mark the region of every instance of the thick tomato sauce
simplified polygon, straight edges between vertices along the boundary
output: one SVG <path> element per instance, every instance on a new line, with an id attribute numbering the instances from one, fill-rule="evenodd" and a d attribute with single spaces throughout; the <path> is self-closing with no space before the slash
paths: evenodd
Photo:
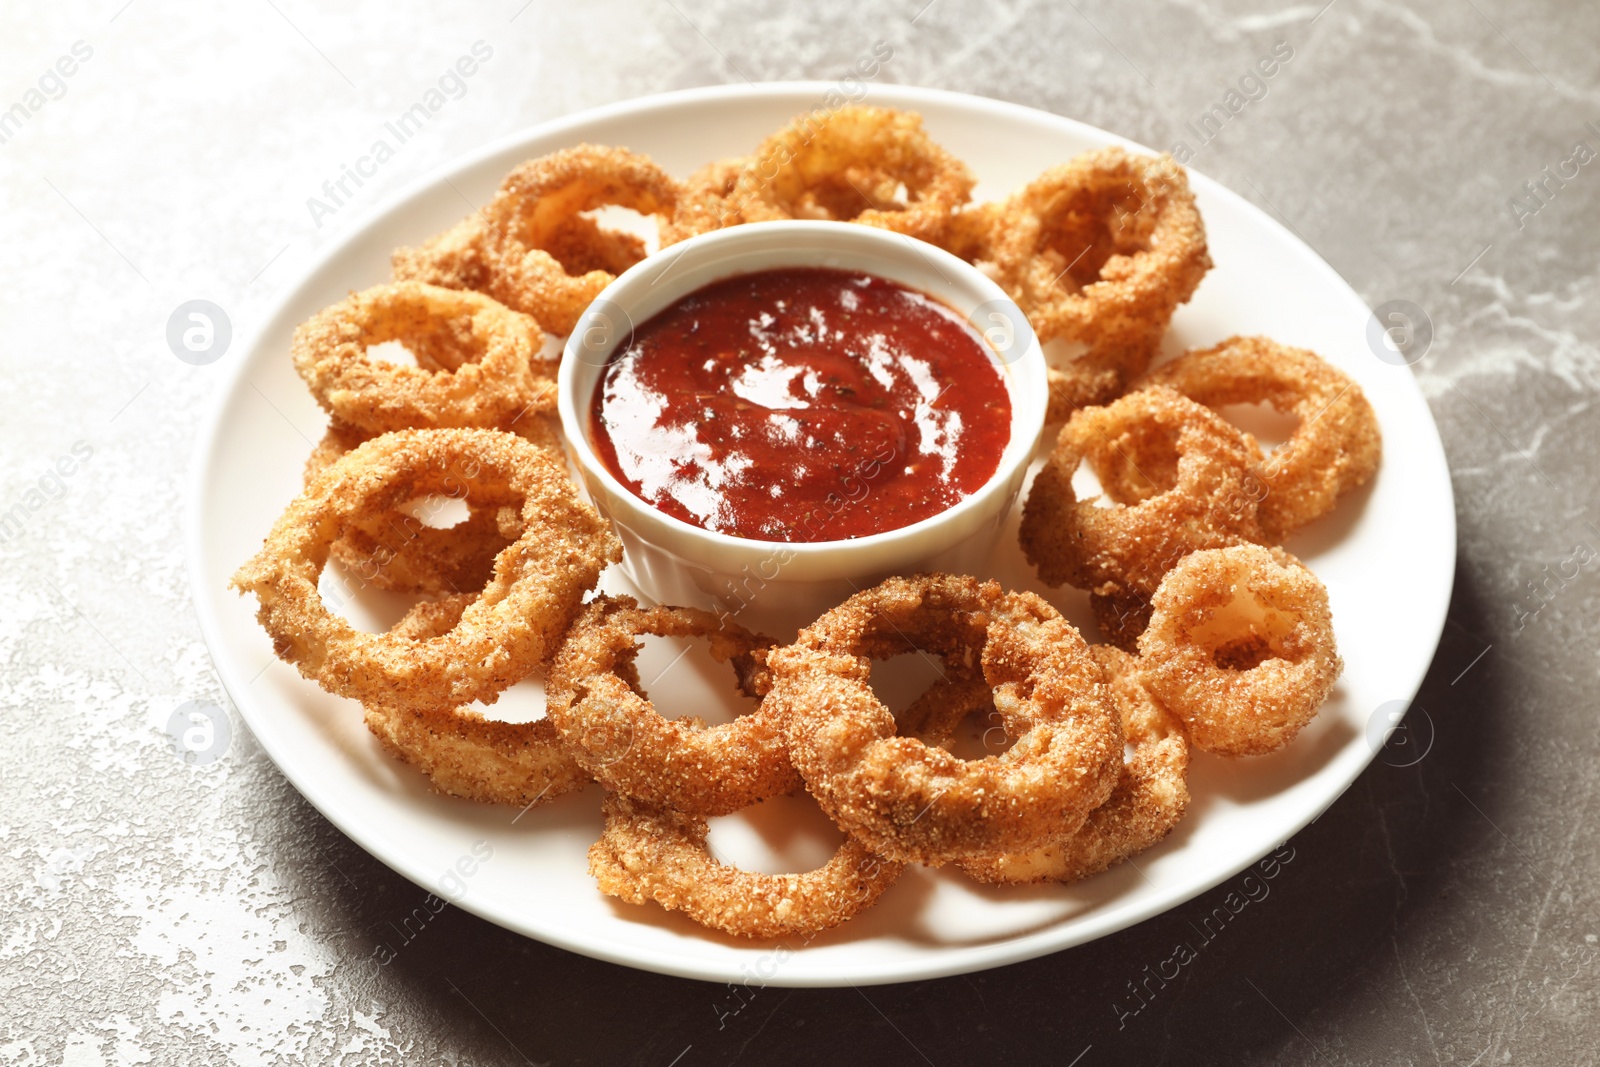
<path id="1" fill-rule="evenodd" d="M 604 464 L 628 489 L 664 513 L 713 531 L 764 541 L 803 542 L 849 539 L 900 528 L 941 512 L 978 489 L 994 474 L 1009 438 L 1011 404 L 998 363 L 982 339 L 953 310 L 924 294 L 874 276 L 821 268 L 791 268 L 737 276 L 701 288 L 642 324 L 610 360 L 592 399 L 591 438 Z"/>

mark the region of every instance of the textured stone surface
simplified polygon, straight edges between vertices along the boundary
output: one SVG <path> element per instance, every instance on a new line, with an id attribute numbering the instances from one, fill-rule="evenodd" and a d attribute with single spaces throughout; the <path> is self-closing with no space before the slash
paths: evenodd
<path id="1" fill-rule="evenodd" d="M 1600 11 L 1589 4 L 1344 0 L 1287 7 L 1256 2 L 906 3 L 649 2 L 356 5 L 337 15 L 298 0 L 213 6 L 109 0 L 0 15 L 0 107 L 9 107 L 80 39 L 93 54 L 0 150 L 0 345 L 6 391 L 0 426 L 0 511 L 27 504 L 26 531 L 0 543 L 6 585 L 0 611 L 0 1063 L 813 1063 L 818 1061 L 1169 1063 L 1595 1063 L 1600 1042 L 1600 856 L 1596 853 L 1598 565 L 1536 599 L 1527 587 L 1584 543 L 1600 547 L 1595 481 L 1600 163 L 1590 163 L 1519 222 L 1507 200 L 1582 140 L 1600 148 Z M 1461 559 L 1448 629 L 1420 699 L 1435 729 L 1426 758 L 1388 752 L 1309 830 L 1270 891 L 1142 1006 L 1129 992 L 1224 895 L 1225 887 L 1126 932 L 1046 959 L 974 976 L 860 991 L 762 991 L 718 1026 L 728 989 L 634 972 L 556 951 L 447 908 L 385 969 L 370 966 L 371 938 L 423 896 L 329 826 L 285 781 L 240 727 L 220 761 L 194 768 L 173 757 L 162 726 L 185 700 L 224 702 L 190 609 L 180 533 L 184 473 L 199 415 L 225 364 L 197 368 L 174 359 L 163 338 L 170 311 L 196 296 L 218 301 L 242 335 L 320 247 L 414 177 L 497 135 L 575 110 L 660 90 L 719 82 L 837 76 L 876 38 L 896 47 L 887 79 L 979 93 L 1057 111 L 1165 148 L 1280 40 L 1295 58 L 1192 162 L 1291 224 L 1370 301 L 1413 300 L 1432 317 L 1434 346 L 1417 367 L 1445 439 L 1458 497 Z M 371 132 L 480 37 L 497 50 L 468 91 L 319 228 L 304 200 L 364 148 Z M 92 453 L 61 481 L 39 481 L 79 441 Z"/>

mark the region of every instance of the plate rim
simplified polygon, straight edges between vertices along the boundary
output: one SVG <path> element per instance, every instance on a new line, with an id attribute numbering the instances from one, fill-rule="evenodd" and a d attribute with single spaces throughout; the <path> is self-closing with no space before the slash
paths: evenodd
<path id="1" fill-rule="evenodd" d="M 205 587 L 204 488 L 210 473 L 226 410 L 269 326 L 284 315 L 304 285 L 371 228 L 438 183 L 531 139 L 555 136 L 608 119 L 732 98 L 820 97 L 836 88 L 832 81 L 804 80 L 706 86 L 633 97 L 519 128 L 432 167 L 353 219 L 345 232 L 318 249 L 274 299 L 239 345 L 240 355 L 205 400 L 186 476 L 184 534 L 191 597 L 213 668 L 236 713 L 280 773 L 325 818 L 372 857 L 421 888 L 429 889 L 434 872 L 411 866 L 392 848 L 380 854 L 367 845 L 374 835 L 358 830 L 320 783 L 289 771 L 279 753 L 255 729 L 239 695 L 248 686 L 217 653 L 223 624 L 201 590 Z M 1204 884 L 1190 884 L 1177 896 L 1103 908 L 1054 938 L 1049 927 L 999 941 L 943 948 L 937 956 L 900 961 L 847 977 L 785 969 L 762 984 L 778 987 L 833 987 L 886 984 L 966 974 L 1046 956 L 1116 933 L 1193 900 L 1247 869 L 1309 825 L 1339 799 L 1376 758 L 1380 749 L 1370 746 L 1367 758 L 1354 766 L 1337 791 L 1295 823 L 1283 841 L 1268 841 L 1243 864 L 1229 866 Z M 519 935 L 591 958 L 670 976 L 715 982 L 741 977 L 731 966 L 658 952 L 643 958 L 574 937 L 558 926 L 533 933 L 517 916 L 468 894 L 454 905 Z M 914 108 L 929 104 L 1052 124 L 1096 140 L 1151 154 L 1159 151 L 1102 128 L 1039 108 L 969 93 L 884 82 L 871 85 L 864 102 Z M 1427 463 L 1435 467 L 1449 505 L 1438 519 L 1448 529 L 1447 583 L 1425 626 L 1432 652 L 1409 672 L 1413 676 L 1404 686 L 1408 709 L 1437 655 L 1453 594 L 1458 546 L 1453 485 L 1437 423 L 1413 372 L 1394 377 L 1428 416 Z M 1208 194 L 1223 196 L 1292 245 L 1332 285 L 1341 287 L 1365 307 L 1367 302 L 1313 247 L 1272 216 L 1205 172 L 1185 167 L 1207 184 Z M 1410 463 L 1424 458 L 1412 452 Z"/>

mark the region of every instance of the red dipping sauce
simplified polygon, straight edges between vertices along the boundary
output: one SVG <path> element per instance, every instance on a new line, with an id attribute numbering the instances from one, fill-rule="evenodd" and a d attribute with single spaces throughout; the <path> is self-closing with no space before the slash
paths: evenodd
<path id="1" fill-rule="evenodd" d="M 843 540 L 898 529 L 940 513 L 981 487 L 993 475 L 1009 440 L 1012 408 L 998 359 L 960 315 L 934 298 L 875 276 L 821 268 L 789 268 L 736 276 L 699 289 L 645 322 L 609 360 L 592 399 L 591 438 L 607 469 L 633 493 L 666 514 L 712 531 L 757 540 L 788 542 Z"/>

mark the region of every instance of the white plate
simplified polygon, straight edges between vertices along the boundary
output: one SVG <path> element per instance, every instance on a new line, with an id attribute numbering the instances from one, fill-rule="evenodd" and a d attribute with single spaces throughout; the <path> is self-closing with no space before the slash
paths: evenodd
<path id="1" fill-rule="evenodd" d="M 1273 219 L 1203 175 L 1192 175 L 1217 265 L 1172 323 L 1168 351 L 1254 332 L 1316 350 L 1355 377 L 1374 405 L 1384 434 L 1384 463 L 1374 482 L 1291 543 L 1329 587 L 1345 673 L 1323 712 L 1291 747 L 1270 757 L 1232 762 L 1201 756 L 1193 762 L 1191 812 L 1166 842 L 1137 860 L 1076 886 L 990 889 L 952 872 L 910 870 L 872 910 L 807 944 L 750 944 L 709 932 L 658 908 L 624 905 L 599 894 L 586 872 L 586 848 L 600 830 L 597 787 L 525 814 L 435 796 L 416 773 L 385 756 L 364 728 L 357 705 L 328 695 L 274 659 L 248 601 L 225 585 L 300 486 L 302 463 L 326 422 L 291 367 L 287 347 L 295 324 L 345 293 L 387 279 L 390 250 L 444 229 L 489 195 L 516 162 L 585 140 L 643 150 L 680 177 L 713 158 L 744 153 L 793 115 L 819 104 L 832 86 L 820 83 L 722 88 L 668 94 L 591 111 L 511 137 L 427 178 L 324 252 L 240 356 L 199 438 L 192 476 L 188 532 L 192 577 L 201 626 L 226 689 L 262 746 L 311 804 L 373 855 L 434 894 L 449 890 L 459 906 L 502 926 L 573 951 L 634 967 L 696 978 L 800 986 L 884 983 L 968 972 L 1043 955 L 1114 932 L 1188 900 L 1238 872 L 1309 823 L 1341 794 L 1375 755 L 1368 724 L 1380 707 L 1415 695 L 1440 635 L 1451 589 L 1455 547 L 1453 499 L 1443 452 L 1427 406 L 1408 369 L 1376 359 L 1365 340 L 1369 309 L 1323 261 Z M 1089 148 L 1129 142 L 1068 119 L 992 100 L 929 90 L 875 85 L 868 101 L 919 110 L 934 138 L 974 166 L 980 199 L 1006 194 L 1049 166 Z M 714 824 L 713 843 L 723 857 L 792 870 L 827 855 L 826 828 L 802 799 L 778 801 Z M 651 692 L 664 706 L 691 711 L 723 684 L 696 652 L 671 668 Z M 1016 549 L 1013 526 L 991 572 L 1008 586 L 1039 589 L 1080 624 L 1089 624 L 1081 593 L 1043 590 Z M 655 641 L 640 660 L 644 679 L 668 667 L 677 650 Z M 500 702 L 508 718 L 536 713 L 538 694 L 520 693 Z M 373 942 L 374 959 L 401 945 Z M 381 615 L 394 605 L 362 603 Z"/>

